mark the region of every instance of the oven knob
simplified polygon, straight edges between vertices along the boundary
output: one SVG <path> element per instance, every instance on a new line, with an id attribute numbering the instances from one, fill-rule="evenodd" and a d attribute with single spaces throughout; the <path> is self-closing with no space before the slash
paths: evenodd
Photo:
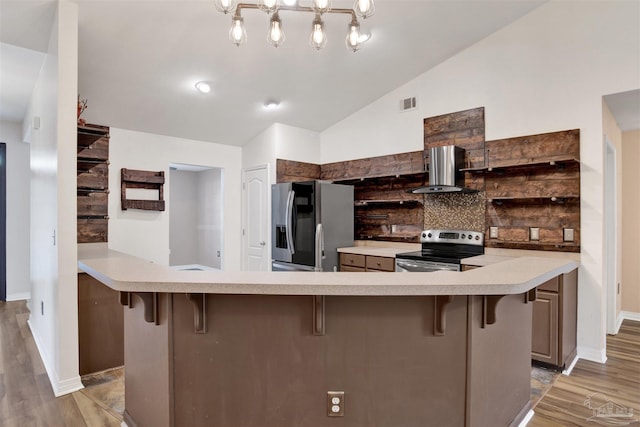
<path id="1" fill-rule="evenodd" d="M 472 239 L 472 235 L 470 233 L 468 236 L 468 239 Z"/>
<path id="2" fill-rule="evenodd" d="M 479 240 L 480 238 L 479 234 L 478 236 L 477 234 L 475 237 L 475 240 Z"/>
<path id="3" fill-rule="evenodd" d="M 463 239 L 466 237 L 465 234 L 462 234 L 461 237 Z"/>
<path id="4" fill-rule="evenodd" d="M 422 233 L 422 237 L 425 238 L 427 237 L 426 233 Z"/>

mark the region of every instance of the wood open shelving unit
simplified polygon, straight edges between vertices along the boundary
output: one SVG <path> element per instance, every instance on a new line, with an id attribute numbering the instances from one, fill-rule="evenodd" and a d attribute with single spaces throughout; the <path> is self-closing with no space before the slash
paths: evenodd
<path id="1" fill-rule="evenodd" d="M 133 209 L 165 211 L 165 204 L 163 191 L 163 187 L 165 180 L 164 171 L 146 171 L 121 168 L 121 206 L 122 210 Z M 127 189 L 141 189 L 154 190 L 158 191 L 158 200 L 127 199 Z"/>

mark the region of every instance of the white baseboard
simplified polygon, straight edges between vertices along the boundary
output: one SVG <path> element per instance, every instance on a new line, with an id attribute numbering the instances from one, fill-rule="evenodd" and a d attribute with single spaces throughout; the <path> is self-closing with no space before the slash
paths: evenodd
<path id="1" fill-rule="evenodd" d="M 614 329 L 614 335 L 617 335 L 619 331 L 621 326 L 624 319 L 623 314 L 623 312 L 620 312 L 618 315 Z"/>
<path id="2" fill-rule="evenodd" d="M 534 410 L 532 409 L 531 408 L 523 420 L 519 423 L 518 427 L 525 427 L 533 417 L 534 415 Z"/>
<path id="3" fill-rule="evenodd" d="M 567 368 L 564 370 L 562 372 L 563 375 L 568 376 L 570 375 L 573 369 L 580 358 L 576 355 Z"/>
<path id="4" fill-rule="evenodd" d="M 68 379 L 62 380 L 59 379 L 56 371 L 52 365 L 38 335 L 32 325 L 30 320 L 28 320 L 28 324 L 43 363 L 51 384 L 55 397 L 57 397 L 80 390 L 84 388 L 79 375 Z"/>
<path id="5" fill-rule="evenodd" d="M 607 361 L 606 353 L 606 349 L 597 349 L 582 347 L 577 347 L 577 357 L 581 359 L 589 360 L 595 362 L 603 364 Z"/>
<path id="6" fill-rule="evenodd" d="M 620 315 L 621 319 L 620 323 L 622 323 L 622 319 L 626 319 L 634 321 L 640 321 L 640 313 L 625 311 L 621 311 Z"/>
<path id="7" fill-rule="evenodd" d="M 17 293 L 7 294 L 6 301 L 13 301 L 26 300 L 30 300 L 31 296 L 30 292 L 19 292 Z"/>

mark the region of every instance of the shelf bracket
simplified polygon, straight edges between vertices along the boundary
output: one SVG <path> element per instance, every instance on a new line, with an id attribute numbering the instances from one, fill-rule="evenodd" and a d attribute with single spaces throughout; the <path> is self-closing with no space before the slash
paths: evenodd
<path id="1" fill-rule="evenodd" d="M 525 304 L 535 301 L 537 298 L 537 287 L 534 287 L 534 288 L 524 293 L 524 300 Z"/>
<path id="2" fill-rule="evenodd" d="M 454 301 L 454 295 L 438 295 L 434 297 L 434 336 L 444 336 L 446 329 L 446 309 L 447 305 Z"/>
<path id="3" fill-rule="evenodd" d="M 192 303 L 194 312 L 194 333 L 199 334 L 204 334 L 207 332 L 206 317 L 206 294 L 202 293 L 186 293 L 187 300 Z"/>
<path id="4" fill-rule="evenodd" d="M 488 325 L 494 324 L 496 321 L 496 307 L 498 303 L 505 295 L 484 295 L 482 302 L 482 323 L 481 327 L 484 328 Z"/>
<path id="5" fill-rule="evenodd" d="M 313 295 L 313 335 L 321 336 L 325 334 L 325 296 L 321 295 Z"/>

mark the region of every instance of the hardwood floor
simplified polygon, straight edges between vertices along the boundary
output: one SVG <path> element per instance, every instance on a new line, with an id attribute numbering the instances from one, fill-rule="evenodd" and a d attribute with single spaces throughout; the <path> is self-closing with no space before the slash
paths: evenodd
<path id="1" fill-rule="evenodd" d="M 0 427 L 99 427 L 118 427 L 122 419 L 124 388 L 122 378 L 122 369 L 84 377 L 85 389 L 59 398 L 55 398 L 27 323 L 28 310 L 24 301 L 0 303 Z M 534 409 L 536 416 L 529 422 L 528 427 L 559 427 L 609 425 L 640 426 L 640 322 L 624 321 L 618 335 L 607 337 L 607 364 L 579 360 L 570 376 L 559 376 Z M 611 401 L 610 407 L 634 412 L 629 420 L 619 416 L 615 419 L 605 411 L 604 416 L 594 420 L 594 408 Z M 537 379 L 545 381 L 543 372 Z M 531 393 L 534 403 L 538 397 Z M 537 380 L 533 374 L 532 384 Z M 590 405 L 584 405 L 589 399 Z"/>
<path id="2" fill-rule="evenodd" d="M 85 382 L 86 389 L 56 398 L 53 393 L 49 380 L 27 323 L 29 312 L 24 301 L 0 302 L 0 427 L 119 427 L 123 416 L 108 404 L 114 402 L 114 393 L 122 398 L 124 389 L 118 390 L 111 385 L 107 391 L 100 387 L 100 380 Z"/>
<path id="3" fill-rule="evenodd" d="M 607 363 L 601 364 L 580 359 L 569 376 L 560 376 L 534 409 L 536 414 L 527 427 L 582 426 L 607 425 L 614 426 L 618 425 L 640 426 L 640 322 L 624 320 L 618 335 L 607 337 Z M 610 411 L 604 410 L 600 417 L 594 418 L 596 408 L 606 404 L 610 401 Z M 618 416 L 612 416 L 612 410 L 620 409 Z"/>

